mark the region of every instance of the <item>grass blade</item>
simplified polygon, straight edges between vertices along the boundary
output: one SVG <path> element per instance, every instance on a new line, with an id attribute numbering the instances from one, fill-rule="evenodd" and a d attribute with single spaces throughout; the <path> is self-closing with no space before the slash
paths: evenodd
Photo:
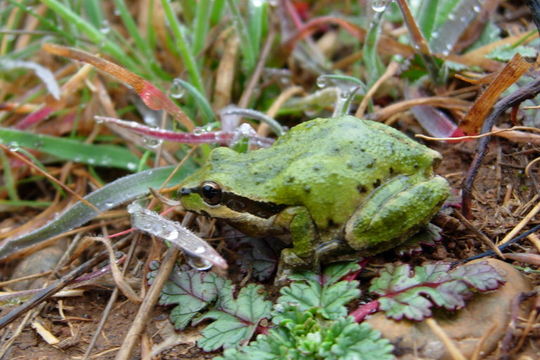
<path id="1" fill-rule="evenodd" d="M 110 145 L 100 145 L 83 143 L 75 140 L 44 135 L 30 133 L 13 129 L 0 128 L 0 142 L 10 146 L 20 146 L 34 149 L 53 156 L 63 160 L 68 160 L 91 165 L 120 168 L 133 171 L 137 168 L 138 158 L 126 149 L 118 146 Z"/>
<path id="2" fill-rule="evenodd" d="M 131 201 L 138 197 L 149 193 L 149 188 L 159 188 L 172 172 L 175 167 L 171 166 L 157 169 L 153 169 L 123 177 L 86 196 L 85 199 L 101 211 L 104 211 L 128 201 Z M 87 222 L 94 218 L 99 214 L 95 210 L 87 206 L 81 202 L 77 202 L 54 220 L 42 227 L 34 231 L 3 243 L 0 247 L 0 259 L 10 256 L 11 254 L 20 250 L 34 245 L 70 230 Z M 188 172 L 185 167 L 175 174 L 171 181 L 176 183 L 186 176 Z"/>

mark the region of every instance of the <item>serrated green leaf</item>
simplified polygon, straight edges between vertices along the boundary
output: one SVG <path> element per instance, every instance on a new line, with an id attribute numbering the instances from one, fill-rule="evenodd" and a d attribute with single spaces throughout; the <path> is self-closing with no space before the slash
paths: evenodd
<path id="1" fill-rule="evenodd" d="M 504 62 L 511 60 L 514 55 L 519 54 L 524 57 L 536 57 L 537 53 L 536 49 L 532 47 L 522 45 L 522 46 L 513 47 L 511 46 L 505 46 L 499 47 L 494 50 L 485 56 L 488 58 L 499 61 Z"/>
<path id="2" fill-rule="evenodd" d="M 163 305 L 179 304 L 171 311 L 170 317 L 176 329 L 184 329 L 194 317 L 211 303 L 216 300 L 219 290 L 224 286 L 225 280 L 214 273 L 210 272 L 203 272 L 185 268 L 181 269 L 177 268 L 171 275 L 165 285 L 162 291 L 159 303 Z"/>
<path id="3" fill-rule="evenodd" d="M 201 332 L 203 336 L 198 342 L 198 346 L 202 348 L 206 351 L 211 351 L 223 347 L 228 348 L 245 342 L 249 340 L 253 334 L 258 324 L 262 319 L 270 316 L 271 302 L 264 300 L 264 296 L 260 292 L 263 287 L 251 284 L 241 289 L 236 299 L 233 295 L 234 286 L 227 280 L 219 290 L 218 301 L 213 309 L 196 320 L 195 324 L 207 319 L 214 319 L 215 321 L 209 325 Z"/>
<path id="4" fill-rule="evenodd" d="M 464 265 L 450 271 L 450 264 L 432 264 L 416 267 L 413 273 L 408 265 L 389 265 L 381 272 L 380 276 L 374 279 L 370 287 L 370 291 L 382 296 L 378 300 L 380 304 L 380 309 L 386 312 L 387 317 L 398 319 L 405 318 L 419 321 L 431 315 L 431 307 L 436 306 L 451 310 L 462 308 L 466 300 L 471 297 L 474 291 L 483 291 L 496 289 L 504 280 L 496 270 L 488 264 L 484 262 Z"/>
<path id="5" fill-rule="evenodd" d="M 266 335 L 259 335 L 256 340 L 240 350 L 236 349 L 227 349 L 223 355 L 214 359 L 219 360 L 279 360 L 283 359 L 292 360 L 385 360 L 393 359 L 392 351 L 393 347 L 388 340 L 381 338 L 379 332 L 374 330 L 367 324 L 358 324 L 350 317 L 344 317 L 336 321 L 329 322 L 318 318 L 312 313 L 301 313 L 299 309 L 288 308 L 282 315 L 281 325 L 273 329 Z"/>
<path id="6" fill-rule="evenodd" d="M 360 292 L 357 281 L 345 281 L 335 282 L 347 274 L 359 268 L 357 264 L 344 264 L 336 264 L 328 267 L 322 277 L 311 272 L 304 272 L 290 277 L 296 281 L 280 290 L 282 296 L 278 299 L 278 303 L 284 306 L 291 305 L 297 306 L 300 310 L 305 311 L 315 308 L 325 319 L 336 319 L 344 316 L 348 313 L 345 304 L 360 296 Z"/>

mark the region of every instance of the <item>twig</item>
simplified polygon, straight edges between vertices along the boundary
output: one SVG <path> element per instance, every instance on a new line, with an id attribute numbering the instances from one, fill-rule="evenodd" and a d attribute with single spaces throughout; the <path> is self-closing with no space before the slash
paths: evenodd
<path id="1" fill-rule="evenodd" d="M 532 167 L 537 163 L 540 162 L 540 157 L 538 157 L 532 161 L 528 163 L 525 169 L 525 175 L 529 177 L 531 176 L 530 172 Z"/>
<path id="2" fill-rule="evenodd" d="M 540 92 L 540 79 L 529 83 L 520 89 L 503 98 L 496 103 L 492 111 L 483 124 L 481 131 L 483 133 L 490 131 L 498 117 L 504 113 L 507 109 L 517 105 L 528 99 L 533 98 Z M 469 169 L 462 188 L 462 213 L 469 219 L 472 215 L 471 209 L 472 193 L 472 187 L 480 166 L 484 156 L 491 137 L 485 137 L 479 140 L 475 153 L 475 156 Z"/>
<path id="3" fill-rule="evenodd" d="M 388 66 L 386 70 L 378 80 L 373 84 L 364 97 L 361 102 L 355 114 L 356 117 L 361 118 L 363 117 L 369 101 L 373 96 L 374 94 L 384 82 L 390 78 L 398 71 L 399 67 L 399 63 L 392 61 Z"/>
<path id="4" fill-rule="evenodd" d="M 164 284 L 172 270 L 176 261 L 179 251 L 176 247 L 169 247 L 166 253 L 158 273 L 138 311 L 133 323 L 125 337 L 121 347 L 115 358 L 117 360 L 128 360 L 132 358 L 131 355 L 136 345 L 139 341 L 142 332 L 147 324 L 151 314 L 151 310 L 157 302 Z"/>
<path id="5" fill-rule="evenodd" d="M 433 318 L 429 318 L 425 320 L 425 322 L 433 332 L 441 341 L 445 346 L 451 357 L 455 360 L 466 360 L 466 359 L 456 346 L 454 343 L 444 331 L 437 323 Z"/>
<path id="6" fill-rule="evenodd" d="M 288 99 L 295 95 L 304 91 L 302 87 L 298 86 L 291 86 L 286 89 L 279 95 L 266 112 L 269 117 L 274 118 L 277 114 L 278 111 Z M 262 123 L 257 130 L 257 134 L 261 136 L 266 136 L 270 128 L 267 123 Z"/>
<path id="7" fill-rule="evenodd" d="M 507 242 L 517 234 L 540 210 L 540 200 L 529 213 L 510 231 L 497 245 L 505 244 Z"/>
<path id="8" fill-rule="evenodd" d="M 516 326 L 520 310 L 520 304 L 529 298 L 536 295 L 535 291 L 525 293 L 520 293 L 519 295 L 515 296 L 510 305 L 511 316 L 510 321 L 508 325 L 507 330 L 505 335 L 501 341 L 501 353 L 499 359 L 506 360 L 510 359 L 509 353 L 512 347 L 511 344 L 512 339 L 516 330 Z"/>
<path id="9" fill-rule="evenodd" d="M 241 97 L 237 105 L 242 108 L 248 108 L 253 93 L 262 73 L 265 64 L 270 52 L 275 36 L 275 31 L 273 26 L 270 29 L 257 64 Z"/>
<path id="10" fill-rule="evenodd" d="M 464 226 L 471 231 L 476 234 L 479 239 L 485 244 L 491 248 L 500 258 L 505 259 L 505 257 L 496 245 L 483 233 L 479 230 L 467 219 L 458 211 L 454 211 L 455 214 L 459 219 Z"/>
<path id="11" fill-rule="evenodd" d="M 425 140 L 436 141 L 453 141 L 468 140 L 479 139 L 493 135 L 506 132 L 518 130 L 528 130 L 534 132 L 539 132 L 540 134 L 540 129 L 526 126 L 514 126 L 514 127 L 502 129 L 498 129 L 493 131 L 491 131 L 477 135 L 471 135 L 456 137 L 446 137 L 442 138 L 436 137 L 432 137 L 420 134 L 416 134 L 415 137 L 420 138 Z"/>
<path id="12" fill-rule="evenodd" d="M 113 291 L 105 308 L 102 314 L 100 321 L 95 330 L 91 340 L 81 360 L 87 360 L 98 339 L 112 309 L 118 297 L 119 293 L 118 286 Z M 141 235 L 138 232 L 135 237 L 131 243 L 130 248 L 128 252 L 126 261 L 122 270 L 122 274 L 125 275 L 134 253 L 134 251 L 139 241 Z"/>

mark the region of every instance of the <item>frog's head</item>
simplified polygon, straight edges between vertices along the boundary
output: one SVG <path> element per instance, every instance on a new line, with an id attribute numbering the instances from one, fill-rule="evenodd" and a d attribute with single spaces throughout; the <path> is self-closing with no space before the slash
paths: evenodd
<path id="1" fill-rule="evenodd" d="M 181 203 L 186 210 L 209 216 L 228 220 L 234 222 L 252 222 L 261 219 L 266 219 L 282 210 L 283 206 L 266 201 L 255 196 L 256 192 L 246 174 L 245 164 L 239 158 L 240 154 L 228 148 L 222 147 L 213 150 L 206 164 L 182 183 L 179 194 Z"/>

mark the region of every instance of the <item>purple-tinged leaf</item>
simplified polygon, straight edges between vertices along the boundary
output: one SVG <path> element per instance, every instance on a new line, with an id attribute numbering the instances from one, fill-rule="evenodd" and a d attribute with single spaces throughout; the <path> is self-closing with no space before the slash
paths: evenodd
<path id="1" fill-rule="evenodd" d="M 171 274 L 162 291 L 159 303 L 165 305 L 178 304 L 171 312 L 170 317 L 172 321 L 177 329 L 183 329 L 188 326 L 191 320 L 212 303 L 216 301 L 218 293 L 225 283 L 224 279 L 211 272 L 206 272 L 196 271 L 187 267 L 177 268 Z M 149 275 L 151 281 L 153 277 L 151 272 Z"/>
<path id="2" fill-rule="evenodd" d="M 430 264 L 423 266 L 415 267 L 414 272 L 410 269 L 409 265 L 387 265 L 380 275 L 371 282 L 370 291 L 381 296 L 378 300 L 380 307 L 389 318 L 400 319 L 405 318 L 419 321 L 432 315 L 431 306 L 442 307 L 449 310 L 454 310 L 464 307 L 465 301 L 473 295 L 475 291 L 482 291 L 493 290 L 499 287 L 504 281 L 503 277 L 491 266 L 483 262 L 464 265 L 451 271 L 450 264 Z"/>
<path id="3" fill-rule="evenodd" d="M 251 284 L 241 289 L 237 297 L 233 296 L 234 287 L 229 281 L 225 281 L 222 286 L 218 288 L 218 300 L 215 306 L 212 310 L 195 320 L 195 324 L 207 319 L 214 319 L 215 321 L 209 325 L 201 332 L 203 336 L 198 342 L 198 346 L 207 351 L 212 351 L 222 347 L 227 348 L 246 343 L 253 335 L 260 321 L 264 318 L 269 318 L 272 305 L 270 301 L 264 300 L 264 295 L 261 294 L 262 287 L 257 285 Z"/>

